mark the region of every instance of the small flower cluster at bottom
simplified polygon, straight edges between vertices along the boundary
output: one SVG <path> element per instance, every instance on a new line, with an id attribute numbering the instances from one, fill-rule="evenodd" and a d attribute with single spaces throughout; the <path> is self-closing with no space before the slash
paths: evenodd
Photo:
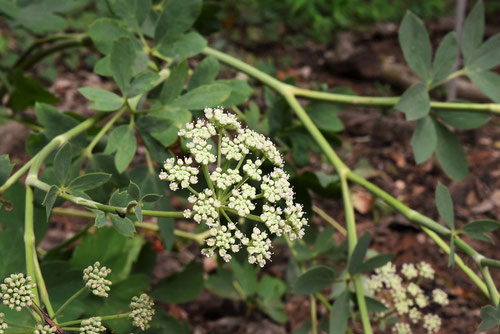
<path id="1" fill-rule="evenodd" d="M 4 313 L 0 313 L 0 334 L 4 334 L 6 329 L 8 328 L 8 326 L 6 322 L 5 324 L 4 317 Z"/>
<path id="2" fill-rule="evenodd" d="M 57 329 L 54 325 L 54 327 L 52 327 L 48 325 L 43 325 L 39 324 L 38 323 L 37 328 L 34 332 L 34 334 L 46 334 L 57 333 Z"/>
<path id="3" fill-rule="evenodd" d="M 434 279 L 434 271 L 429 264 L 422 262 L 417 265 L 411 264 L 404 264 L 401 270 L 401 275 L 396 272 L 396 266 L 390 262 L 388 264 L 375 270 L 375 274 L 371 276 L 368 282 L 368 286 L 372 293 L 381 297 L 381 301 L 388 309 L 379 315 L 383 317 L 387 314 L 394 312 L 399 316 L 399 322 L 392 327 L 392 333 L 399 334 L 412 334 L 410 323 L 406 322 L 407 318 L 412 324 L 416 324 L 421 320 L 428 334 L 437 333 L 441 326 L 441 320 L 439 316 L 435 314 L 423 314 L 422 310 L 433 303 L 445 306 L 449 303 L 447 294 L 442 289 L 434 289 L 432 292 L 432 299 L 425 295 L 424 290 L 418 285 L 423 279 Z"/>
<path id="4" fill-rule="evenodd" d="M 153 308 L 154 303 L 148 295 L 143 293 L 139 297 L 135 296 L 132 298 L 132 302 L 130 304 L 131 311 L 128 317 L 132 319 L 133 325 L 140 328 L 144 330 L 150 327 L 148 322 L 151 321 L 152 317 L 155 313 Z"/>
<path id="5" fill-rule="evenodd" d="M 80 327 L 80 333 L 85 334 L 98 334 L 107 330 L 106 329 L 103 325 L 102 327 L 101 318 L 99 317 L 92 317 L 90 318 L 82 321 Z"/>

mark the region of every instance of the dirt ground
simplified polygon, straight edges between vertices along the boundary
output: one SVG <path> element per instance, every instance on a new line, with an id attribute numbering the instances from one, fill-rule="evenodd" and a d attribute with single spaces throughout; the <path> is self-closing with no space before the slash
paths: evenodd
<path id="1" fill-rule="evenodd" d="M 470 167 L 469 176 L 462 182 L 452 182 L 443 173 L 434 158 L 416 167 L 409 144 L 414 124 L 406 121 L 400 113 L 364 108 L 348 108 L 339 115 L 347 128 L 339 135 L 344 143 L 339 152 L 349 166 L 354 167 L 362 160 L 366 160 L 379 173 L 370 180 L 414 209 L 437 220 L 438 216 L 434 203 L 434 190 L 438 180 L 448 186 L 453 196 L 458 226 L 479 218 L 500 219 L 500 131 L 498 119 L 493 119 L 480 129 L 460 132 L 460 137 L 464 143 Z M 459 268 L 448 268 L 448 257 L 421 231 L 396 213 L 388 213 L 375 220 L 373 212 L 378 209 L 374 198 L 360 187 L 354 187 L 358 207 L 357 218 L 358 232 L 371 231 L 375 241 L 373 246 L 377 251 L 395 253 L 395 264 L 424 261 L 432 264 L 437 273 L 437 279 L 433 284 L 444 289 L 449 295 L 450 305 L 438 311 L 443 320 L 441 333 L 474 334 L 480 321 L 479 308 L 488 302 Z M 290 333 L 301 326 L 310 316 L 309 299 L 305 297 L 292 297 L 287 300 L 286 307 L 291 322 L 286 326 L 279 325 L 254 310 L 247 310 L 244 304 L 218 298 L 204 291 L 197 300 L 186 304 L 167 306 L 171 315 L 190 322 L 194 333 L 257 333 L 261 334 Z M 382 81 L 364 78 L 358 73 L 332 73 L 328 66 L 329 47 L 314 45 L 298 50 L 280 45 L 256 53 L 261 58 L 271 57 L 279 65 L 281 55 L 285 53 L 293 59 L 289 67 L 280 69 L 278 76 L 295 75 L 299 85 L 309 87 L 315 82 L 324 82 L 331 88 L 341 86 L 348 87 L 360 95 L 400 95 L 401 89 Z M 76 94 L 76 88 L 87 85 L 105 85 L 98 77 L 83 68 L 74 73 L 64 73 L 50 88 L 61 100 L 61 110 L 70 110 L 86 114 L 86 102 Z M 28 160 L 23 148 L 28 132 L 16 124 L 1 127 L 2 136 L 0 153 L 7 153 L 20 162 Z M 160 277 L 175 271 L 195 257 L 202 260 L 197 246 L 191 245 L 177 254 L 160 253 L 155 276 Z M 371 41 L 370 47 L 378 57 L 394 57 L 396 61 L 401 60 L 396 34 L 383 35 Z M 48 247 L 74 233 L 79 224 L 69 223 L 57 218 L 42 246 Z M 315 203 L 339 222 L 343 221 L 342 201 L 316 199 Z M 500 241 L 500 232 L 493 235 L 496 245 L 467 240 L 475 248 L 486 256 L 500 258 L 497 245 Z M 264 270 L 272 275 L 284 276 L 285 268 L 278 259 Z M 492 269 L 494 280 L 500 283 L 500 270 Z M 320 167 L 318 157 L 313 156 L 312 168 Z M 246 56 L 245 49 L 231 49 L 237 54 Z M 327 315 L 327 310 L 319 305 L 319 315 Z M 325 226 L 325 222 L 316 217 L 314 221 Z M 340 242 L 343 236 L 335 234 Z M 469 259 L 464 261 L 474 267 Z"/>

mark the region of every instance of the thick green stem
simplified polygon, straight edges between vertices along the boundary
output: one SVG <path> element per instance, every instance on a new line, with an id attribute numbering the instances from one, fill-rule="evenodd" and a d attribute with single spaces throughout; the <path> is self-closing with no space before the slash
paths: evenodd
<path id="1" fill-rule="evenodd" d="M 35 238 L 34 231 L 34 216 L 33 212 L 34 208 L 33 197 L 33 190 L 29 185 L 26 189 L 25 216 L 25 230 L 24 237 L 25 249 L 25 253 L 27 276 L 31 277 L 34 283 L 37 282 L 36 278 L 35 261 L 37 261 L 36 256 Z M 37 305 L 41 305 L 38 290 L 35 286 L 32 291 L 35 296 L 34 301 Z"/>
<path id="2" fill-rule="evenodd" d="M 264 83 L 282 94 L 289 93 L 293 95 L 337 103 L 352 105 L 377 107 L 394 107 L 399 101 L 400 97 L 366 97 L 313 91 L 296 87 L 286 84 L 246 63 L 234 57 L 209 47 L 206 47 L 203 51 L 204 54 L 213 56 L 219 60 L 250 75 Z M 472 110 L 480 112 L 484 112 L 500 114 L 500 104 L 490 103 L 492 104 L 464 103 L 436 102 L 431 102 L 431 108 L 454 111 L 455 110 Z"/>
<path id="3" fill-rule="evenodd" d="M 311 315 L 311 324 L 312 334 L 317 334 L 318 332 L 318 323 L 317 314 L 316 303 L 316 299 L 314 295 L 310 295 L 310 299 L 311 307 L 310 305 Z"/>
<path id="4" fill-rule="evenodd" d="M 65 133 L 54 138 L 41 150 L 15 173 L 7 179 L 7 180 L 0 188 L 0 195 L 2 194 L 23 175 L 29 170 L 36 161 L 37 161 L 40 166 L 46 156 L 54 150 L 78 134 L 86 130 L 92 126 L 100 119 L 106 114 L 103 113 L 99 113 L 86 120 L 75 127 L 71 129 Z"/>
<path id="5" fill-rule="evenodd" d="M 490 299 L 495 306 L 498 306 L 499 302 L 499 297 L 500 299 L 499 293 L 489 271 L 489 268 L 484 266 L 480 266 L 480 270 L 483 277 L 487 286 L 489 294 L 490 294 Z"/>
<path id="6" fill-rule="evenodd" d="M 81 289 L 76 292 L 76 293 L 66 300 L 66 302 L 53 314 L 52 319 L 53 319 L 57 318 L 67 306 L 77 298 L 88 290 L 86 287 L 82 287 Z"/>

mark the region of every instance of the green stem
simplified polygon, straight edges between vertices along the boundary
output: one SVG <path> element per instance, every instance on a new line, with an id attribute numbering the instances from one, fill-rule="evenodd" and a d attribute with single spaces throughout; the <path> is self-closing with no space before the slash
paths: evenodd
<path id="1" fill-rule="evenodd" d="M 489 296 L 490 294 L 490 299 L 492 302 L 494 306 L 498 306 L 499 302 L 499 297 L 500 299 L 499 293 L 497 289 L 489 271 L 488 267 L 482 266 L 480 266 L 480 270 L 483 277 L 488 288 Z"/>
<path id="2" fill-rule="evenodd" d="M 441 85 L 446 83 L 452 79 L 466 74 L 466 68 L 462 68 L 461 70 L 456 71 L 452 73 L 443 80 L 437 83 L 436 83 L 429 87 L 429 90 L 431 90 Z"/>
<path id="3" fill-rule="evenodd" d="M 54 138 L 41 150 L 15 173 L 10 177 L 7 180 L 0 188 L 0 195 L 2 194 L 23 175 L 29 170 L 36 161 L 40 164 L 42 163 L 43 159 L 55 149 L 63 144 L 78 134 L 86 130 L 92 126 L 100 119 L 106 114 L 102 113 L 99 113 L 86 120 L 63 134 L 58 136 Z"/>
<path id="4" fill-rule="evenodd" d="M 106 123 L 92 140 L 89 144 L 83 151 L 82 153 L 84 157 L 90 158 L 92 156 L 92 152 L 94 148 L 98 143 L 102 137 L 106 134 L 113 125 L 124 113 L 124 112 L 128 110 L 129 109 L 125 106 L 126 107 L 122 107 L 119 111 L 114 114 L 112 118 L 108 121 Z"/>
<path id="5" fill-rule="evenodd" d="M 214 192 L 214 196 L 215 196 L 214 187 L 211 179 L 210 178 L 210 174 L 207 165 L 202 165 L 202 168 L 207 184 L 212 191 Z"/>
<path id="6" fill-rule="evenodd" d="M 305 97 L 313 99 L 318 99 L 343 104 L 363 106 L 368 106 L 391 107 L 396 105 L 401 97 L 365 97 L 314 91 L 300 88 L 289 85 L 282 82 L 273 77 L 238 59 L 229 55 L 209 47 L 206 47 L 202 53 L 206 55 L 211 55 L 230 66 L 240 70 L 254 77 L 282 94 L 288 93 L 292 95 Z M 489 104 L 465 103 L 435 102 L 431 102 L 431 108 L 436 109 L 451 110 L 472 110 L 480 112 L 487 112 L 496 114 L 500 114 L 500 104 L 493 103 Z"/>
<path id="7" fill-rule="evenodd" d="M 126 312 L 128 313 L 123 313 L 119 314 L 104 316 L 99 316 L 99 319 L 100 317 L 102 321 L 106 320 L 110 320 L 119 319 L 125 318 L 129 316 L 130 312 Z M 79 320 L 75 320 L 66 322 L 59 324 L 60 327 L 67 326 L 76 325 L 80 324 L 83 320 L 87 320 L 85 319 L 77 319 Z"/>
<path id="8" fill-rule="evenodd" d="M 25 231 L 24 236 L 25 250 L 26 264 L 27 276 L 31 277 L 34 283 L 37 283 L 36 270 L 35 272 L 36 251 L 35 246 L 34 223 L 34 216 L 33 212 L 34 208 L 34 195 L 32 187 L 28 186 L 26 189 L 25 216 Z M 41 305 L 38 291 L 39 290 L 35 287 L 31 289 L 35 297 L 34 301 L 37 305 Z"/>
<path id="9" fill-rule="evenodd" d="M 320 208 L 313 204 L 312 209 L 312 210 L 331 225 L 337 230 L 345 237 L 347 233 L 346 229 L 324 211 Z"/>
<path id="10" fill-rule="evenodd" d="M 84 286 L 69 298 L 66 301 L 51 317 L 53 319 L 57 318 L 57 316 L 61 314 L 64 309 L 72 302 L 81 295 L 88 290 L 87 289 L 85 286 Z"/>
<path id="11" fill-rule="evenodd" d="M 317 334 L 318 332 L 318 322 L 317 317 L 316 300 L 314 295 L 310 295 L 310 301 L 311 321 L 311 326 L 312 334 Z"/>
<path id="12" fill-rule="evenodd" d="M 8 326 L 10 328 L 14 327 L 17 328 L 21 328 L 33 330 L 36 329 L 30 326 L 19 324 L 14 323 L 10 322 L 5 322 Z M 8 333 L 10 333 L 9 331 Z"/>

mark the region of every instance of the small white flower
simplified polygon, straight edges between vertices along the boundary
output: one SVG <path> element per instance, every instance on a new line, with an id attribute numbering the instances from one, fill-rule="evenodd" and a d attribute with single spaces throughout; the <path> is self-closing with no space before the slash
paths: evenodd
<path id="1" fill-rule="evenodd" d="M 263 181 L 261 185 L 262 192 L 264 197 L 271 203 L 275 203 L 283 199 L 287 202 L 293 201 L 293 190 L 288 180 L 289 175 L 280 168 L 274 168 L 273 172 L 263 177 Z"/>
<path id="2" fill-rule="evenodd" d="M 414 283 L 410 283 L 407 287 L 407 290 L 410 295 L 414 297 L 420 294 L 423 294 L 423 290 L 418 285 Z"/>
<path id="3" fill-rule="evenodd" d="M 424 308 L 428 306 L 429 305 L 429 301 L 428 297 L 427 297 L 423 294 L 418 294 L 415 298 L 415 302 L 418 307 L 420 308 Z"/>
<path id="4" fill-rule="evenodd" d="M 133 325 L 140 328 L 144 330 L 150 327 L 148 322 L 151 321 L 152 317 L 155 313 L 153 308 L 154 303 L 147 294 L 141 294 L 139 297 L 135 296 L 132 299 L 130 306 L 131 311 L 129 315 L 129 319 L 130 317 Z"/>
<path id="5" fill-rule="evenodd" d="M 217 127 L 229 130 L 238 130 L 241 126 L 234 114 L 225 113 L 222 109 L 218 108 L 213 109 L 211 108 L 205 108 L 204 113 L 205 111 L 205 117 L 213 124 Z"/>
<path id="6" fill-rule="evenodd" d="M 412 307 L 410 310 L 408 315 L 412 323 L 416 324 L 422 317 L 422 316 L 421 312 L 415 307 Z"/>
<path id="7" fill-rule="evenodd" d="M 415 265 L 411 263 L 409 264 L 405 263 L 402 267 L 401 272 L 406 278 L 410 280 L 415 278 L 418 277 L 418 271 L 415 266 Z"/>
<path id="8" fill-rule="evenodd" d="M 213 254 L 214 249 L 218 249 L 218 254 L 227 262 L 231 261 L 232 256 L 227 252 L 230 251 L 236 254 L 240 249 L 239 242 L 238 238 L 234 236 L 232 230 L 228 229 L 228 227 L 223 225 L 214 225 L 210 230 L 211 237 L 206 240 L 206 244 L 210 247 L 210 250 L 204 250 L 201 252 L 205 255 Z"/>
<path id="9" fill-rule="evenodd" d="M 229 199 L 229 203 L 226 205 L 230 208 L 236 210 L 239 216 L 243 217 L 249 214 L 255 207 L 251 200 L 255 198 L 256 194 L 256 189 L 248 184 L 243 184 L 241 188 L 232 190 L 232 195 Z"/>
<path id="10" fill-rule="evenodd" d="M 428 279 L 434 279 L 434 273 L 435 273 L 432 267 L 427 263 L 422 261 L 423 262 L 420 262 L 418 266 L 419 272 L 420 277 Z"/>
<path id="11" fill-rule="evenodd" d="M 259 181 L 263 178 L 261 176 L 262 172 L 263 171 L 259 168 L 262 164 L 262 161 L 258 158 L 255 162 L 251 161 L 253 160 L 247 159 L 245 165 L 243 166 L 243 170 L 250 178 L 254 180 Z"/>
<path id="12" fill-rule="evenodd" d="M 188 198 L 189 202 L 193 204 L 192 212 L 194 213 L 194 220 L 200 224 L 203 220 L 210 227 L 215 224 L 216 219 L 219 217 L 218 209 L 220 206 L 220 202 L 216 199 L 213 198 L 213 192 L 209 189 L 205 189 L 204 191 L 199 193 L 197 196 L 193 195 Z"/>
<path id="13" fill-rule="evenodd" d="M 4 321 L 4 317 L 5 317 L 4 313 L 0 313 L 0 334 L 4 334 L 5 332 L 5 331 L 8 327 L 7 323 Z"/>
<path id="14" fill-rule="evenodd" d="M 24 274 L 20 273 L 16 274 L 12 274 L 8 277 L 4 279 L 4 283 L 0 284 L 0 299 L 4 305 L 19 312 L 24 307 L 30 306 L 33 304 L 33 300 L 35 296 L 32 290 L 36 286 L 32 281 L 31 276 L 24 277 Z"/>
<path id="15" fill-rule="evenodd" d="M 271 259 L 271 254 L 270 250 L 271 246 L 271 242 L 266 233 L 261 231 L 256 227 L 254 227 L 252 232 L 250 241 L 247 247 L 247 250 L 249 254 L 248 260 L 251 264 L 256 263 L 263 268 L 267 260 Z"/>
<path id="16" fill-rule="evenodd" d="M 55 327 L 51 327 L 48 325 L 44 325 L 38 324 L 37 327 L 33 333 L 36 334 L 48 334 L 55 333 L 57 332 L 57 328 L 54 326 Z"/>
<path id="17" fill-rule="evenodd" d="M 397 334 L 411 334 L 412 332 L 410 327 L 409 324 L 405 323 L 397 322 L 392 328 L 392 333 Z"/>
<path id="18" fill-rule="evenodd" d="M 427 331 L 428 334 L 430 334 L 437 333 L 441 327 L 441 320 L 439 316 L 434 314 L 426 314 L 423 318 L 423 322 L 424 322 L 423 326 Z"/>
<path id="19" fill-rule="evenodd" d="M 81 323 L 80 328 L 80 333 L 85 334 L 98 334 L 102 332 L 106 331 L 106 328 L 102 325 L 100 317 L 91 317 L 91 318 L 83 320 Z"/>
<path id="20" fill-rule="evenodd" d="M 231 186 L 238 183 L 242 180 L 242 176 L 239 174 L 238 170 L 232 169 L 227 169 L 224 173 L 221 168 L 217 168 L 215 171 L 210 174 L 210 178 L 216 187 L 222 190 L 225 190 Z"/>
<path id="21" fill-rule="evenodd" d="M 105 278 L 111 273 L 111 270 L 104 266 L 100 267 L 101 266 L 100 262 L 96 261 L 93 266 L 86 267 L 83 272 L 83 278 L 85 285 L 94 295 L 102 297 L 108 297 L 108 292 L 110 289 L 110 285 L 113 283 Z"/>
<path id="22" fill-rule="evenodd" d="M 449 304 L 447 293 L 440 289 L 434 289 L 432 292 L 433 301 L 438 304 L 445 306 Z"/>
<path id="23" fill-rule="evenodd" d="M 175 191 L 179 188 L 179 184 L 183 188 L 188 188 L 192 184 L 198 183 L 198 176 L 199 172 L 198 168 L 191 167 L 192 162 L 193 162 L 191 158 L 178 159 L 170 158 L 165 161 L 164 165 L 165 171 L 160 172 L 159 179 L 171 182 L 170 183 L 170 190 Z"/>

